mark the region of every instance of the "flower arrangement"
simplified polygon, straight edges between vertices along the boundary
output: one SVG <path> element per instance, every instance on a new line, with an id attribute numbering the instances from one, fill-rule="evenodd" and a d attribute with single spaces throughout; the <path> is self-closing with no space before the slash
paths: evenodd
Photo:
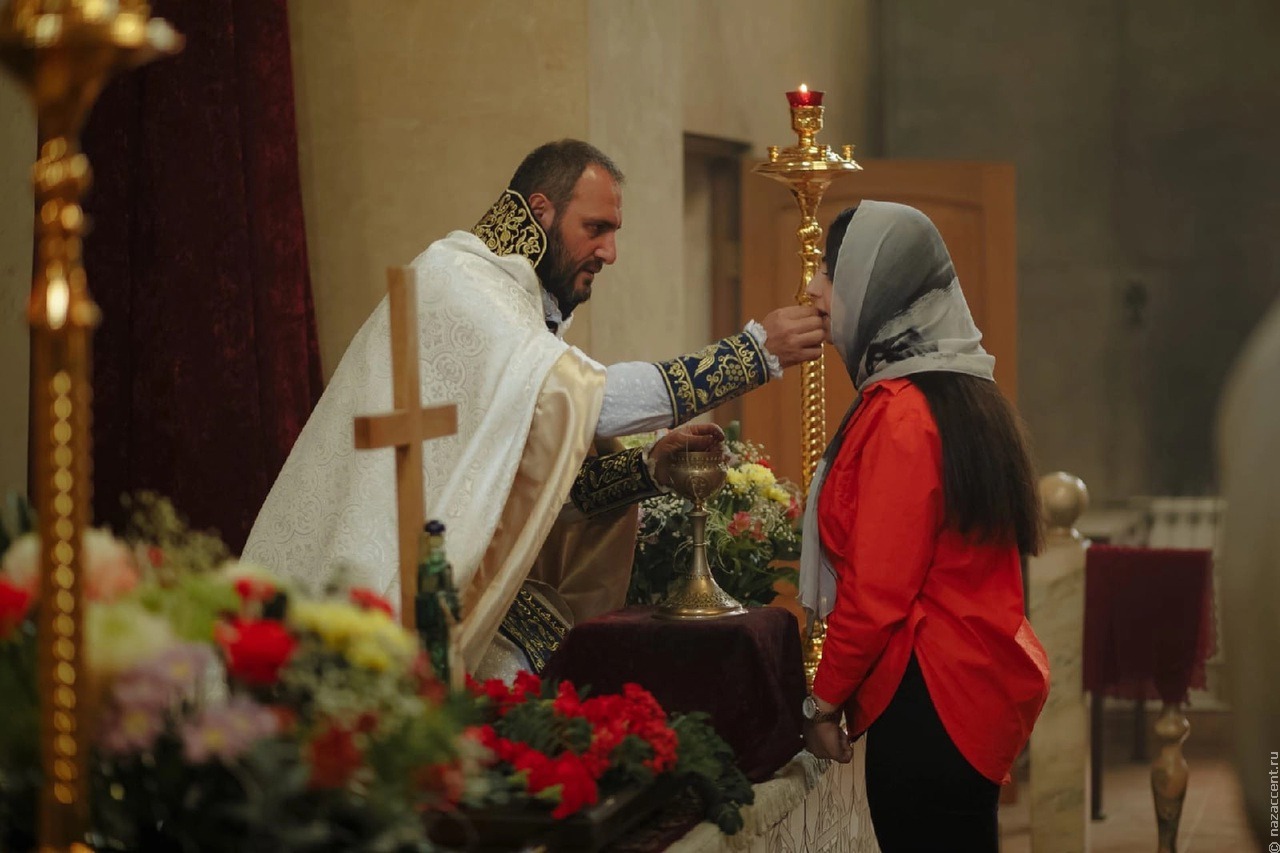
<path id="1" fill-rule="evenodd" d="M 484 722 L 467 730 L 467 736 L 484 749 L 489 780 L 482 797 L 472 804 L 540 804 L 551 808 L 551 818 L 568 818 L 611 794 L 661 778 L 692 787 L 705 806 L 706 818 L 731 835 L 742 827 L 741 806 L 753 802 L 752 786 L 734 763 L 732 751 L 710 726 L 704 714 L 667 715 L 652 694 L 635 684 L 626 684 L 621 694 L 585 696 L 569 682 L 543 683 L 536 675 L 524 672 L 509 686 L 496 679 L 481 684 L 470 680 L 468 686 L 476 696 Z"/>
<path id="2" fill-rule="evenodd" d="M 423 811 L 453 808 L 481 776 L 468 770 L 481 751 L 460 737 L 468 699 L 450 694 L 433 673 L 416 637 L 394 621 L 390 604 L 368 590 L 311 599 L 262 569 L 229 560 L 217 539 L 185 530 L 166 501 L 144 499 L 135 507 L 133 533 L 147 531 L 146 539 L 93 530 L 85 534 L 85 638 L 94 840 L 98 849 L 264 850 L 299 851 L 425 849 Z M 5 696 L 7 723 L 0 731 L 0 845 L 7 849 L 31 849 L 35 796 L 39 783 L 34 610 L 39 607 L 36 534 L 14 535 L 0 566 L 0 687 Z"/>
<path id="3" fill-rule="evenodd" d="M 759 445 L 739 439 L 736 422 L 726 431 L 728 460 L 725 486 L 704 503 L 707 514 L 707 558 L 718 585 L 741 602 L 766 605 L 776 596 L 775 583 L 796 580 L 796 570 L 782 563 L 799 558 L 801 503 L 798 486 L 775 475 L 768 456 Z M 675 577 L 688 571 L 692 556 L 690 502 L 674 494 L 662 494 L 641 503 L 641 520 L 628 603 L 649 604 L 660 600 Z"/>

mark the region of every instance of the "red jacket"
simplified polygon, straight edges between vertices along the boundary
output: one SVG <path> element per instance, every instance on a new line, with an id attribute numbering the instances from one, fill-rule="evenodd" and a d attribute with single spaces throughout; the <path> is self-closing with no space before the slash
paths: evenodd
<path id="1" fill-rule="evenodd" d="M 851 732 L 863 733 L 889 705 L 914 651 L 939 718 L 959 751 L 982 775 L 996 783 L 1007 781 L 1010 768 L 1026 742 L 1048 693 L 1048 665 L 1045 653 L 1025 618 L 1019 553 L 1015 544 L 996 546 L 976 543 L 945 526 L 941 439 L 925 397 L 907 378 L 878 382 L 866 388 L 861 405 L 846 428 L 846 438 L 827 475 L 818 508 L 821 541 L 839 580 L 813 693 L 833 705 L 845 705 Z"/>

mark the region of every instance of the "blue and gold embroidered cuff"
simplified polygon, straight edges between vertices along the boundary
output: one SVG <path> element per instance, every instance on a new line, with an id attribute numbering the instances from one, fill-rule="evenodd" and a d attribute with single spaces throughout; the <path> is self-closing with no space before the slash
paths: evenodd
<path id="1" fill-rule="evenodd" d="M 536 596 L 527 589 L 521 588 L 498 630 L 526 654 L 535 673 L 541 673 L 567 633 L 568 626 Z"/>
<path id="2" fill-rule="evenodd" d="M 663 375 L 671 401 L 674 423 L 678 425 L 765 383 L 770 377 L 764 353 L 754 337 L 745 331 L 712 344 L 697 352 L 655 365 Z"/>
<path id="3" fill-rule="evenodd" d="M 589 458 L 584 461 L 570 493 L 570 498 L 579 511 L 589 517 L 622 507 L 657 494 L 661 491 L 654 480 L 645 461 L 641 447 Z"/>

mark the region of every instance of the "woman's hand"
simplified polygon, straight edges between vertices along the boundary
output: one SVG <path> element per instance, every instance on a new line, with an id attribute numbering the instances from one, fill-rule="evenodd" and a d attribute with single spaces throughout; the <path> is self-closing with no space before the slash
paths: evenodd
<path id="1" fill-rule="evenodd" d="M 853 751 L 846 733 L 835 720 L 828 722 L 806 722 L 804 729 L 804 738 L 807 750 L 817 758 L 834 760 L 840 763 L 848 763 L 852 760 Z"/>

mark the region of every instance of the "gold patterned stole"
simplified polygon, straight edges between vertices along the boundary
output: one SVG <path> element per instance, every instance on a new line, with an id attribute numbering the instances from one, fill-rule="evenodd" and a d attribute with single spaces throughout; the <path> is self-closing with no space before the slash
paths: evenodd
<path id="1" fill-rule="evenodd" d="M 518 254 L 527 257 L 536 270 L 547 250 L 548 242 L 546 233 L 538 222 L 526 200 L 520 193 L 507 188 L 499 198 L 472 229 L 472 233 L 481 239 L 492 252 L 499 256 Z"/>
<path id="2" fill-rule="evenodd" d="M 529 660 L 533 672 L 540 674 L 567 634 L 569 626 L 563 619 L 526 585 L 520 589 L 510 609 L 499 627 L 499 631 L 525 653 Z"/>

